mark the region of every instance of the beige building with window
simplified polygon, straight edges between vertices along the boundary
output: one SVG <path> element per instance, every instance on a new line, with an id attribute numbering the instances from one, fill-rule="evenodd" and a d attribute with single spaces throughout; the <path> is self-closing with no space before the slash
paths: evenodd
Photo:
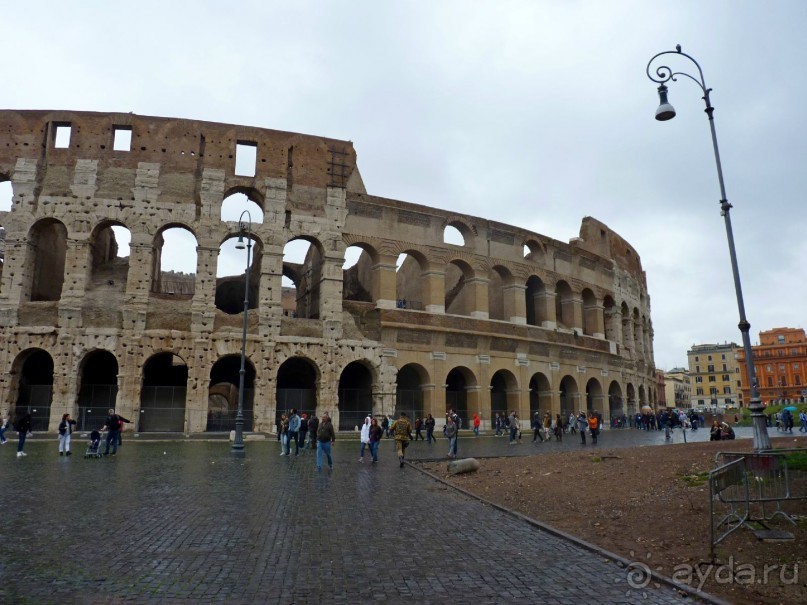
<path id="1" fill-rule="evenodd" d="M 674 368 L 665 373 L 665 398 L 667 403 L 667 407 L 679 409 L 692 408 L 692 387 L 688 370 L 684 368 Z"/>
<path id="2" fill-rule="evenodd" d="M 738 345 L 733 343 L 693 345 L 687 353 L 692 392 L 691 399 L 691 407 L 699 409 L 721 410 L 732 407 L 742 407 L 743 403 L 741 387 L 741 378 L 738 360 Z"/>

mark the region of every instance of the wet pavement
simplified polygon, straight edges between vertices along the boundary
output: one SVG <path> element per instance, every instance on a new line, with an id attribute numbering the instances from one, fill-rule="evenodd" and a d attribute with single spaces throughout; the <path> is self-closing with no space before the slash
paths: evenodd
<path id="1" fill-rule="evenodd" d="M 3 492 L 5 522 L 0 527 L 0 602 L 5 603 L 381 603 L 620 603 L 690 603 L 670 587 L 630 589 L 625 569 L 599 555 L 449 488 L 411 467 L 399 468 L 391 440 L 381 443 L 379 464 L 358 463 L 358 442 L 340 435 L 333 450 L 335 470 L 316 471 L 312 450 L 296 457 L 281 457 L 277 441 L 247 441 L 244 457 L 232 455 L 228 442 L 148 441 L 127 440 L 114 458 L 84 459 L 85 441 L 76 435 L 72 457 L 58 457 L 56 439 L 28 441 L 26 458 L 16 458 L 14 441 L 0 448 L 0 488 Z M 572 435 L 560 443 L 534 444 L 525 430 L 522 445 L 508 446 L 507 438 L 460 436 L 459 456 L 526 455 L 583 448 Z M 600 439 L 599 448 L 664 444 L 664 433 L 609 429 Z M 432 447 L 418 441 L 408 450 L 412 459 L 444 458 L 448 444 L 442 438 Z M 708 439 L 708 431 L 700 431 L 691 437 Z"/>

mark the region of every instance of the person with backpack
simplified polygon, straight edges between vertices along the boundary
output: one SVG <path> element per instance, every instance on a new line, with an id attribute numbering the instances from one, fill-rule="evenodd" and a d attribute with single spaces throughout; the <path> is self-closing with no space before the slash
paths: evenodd
<path id="1" fill-rule="evenodd" d="M 324 453 L 327 459 L 329 470 L 333 470 L 333 463 L 331 455 L 331 449 L 332 445 L 335 441 L 335 432 L 328 413 L 324 412 L 320 421 L 316 432 L 318 445 L 317 452 L 316 467 L 319 472 L 322 467 L 322 458 Z"/>
<path id="2" fill-rule="evenodd" d="M 405 460 L 405 452 L 410 442 L 411 432 L 412 428 L 405 412 L 401 412 L 399 417 L 393 424 L 391 428 L 396 444 L 396 448 L 401 469 L 403 468 Z"/>

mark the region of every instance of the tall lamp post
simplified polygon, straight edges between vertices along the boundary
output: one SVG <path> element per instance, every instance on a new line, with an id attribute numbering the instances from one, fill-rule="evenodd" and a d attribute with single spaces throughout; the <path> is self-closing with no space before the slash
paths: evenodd
<path id="1" fill-rule="evenodd" d="M 244 394 L 247 332 L 249 299 L 249 282 L 251 258 L 251 216 L 248 210 L 244 210 L 239 217 L 239 235 L 235 248 L 239 250 L 247 249 L 247 260 L 245 276 L 245 286 L 241 351 L 239 378 L 238 405 L 235 423 L 235 435 L 232 447 L 232 452 L 243 452 L 244 448 L 243 432 L 244 424 Z M 244 220 L 245 214 L 247 217 L 246 224 Z M 243 240 L 246 235 L 246 244 Z"/>
<path id="2" fill-rule="evenodd" d="M 694 58 L 681 51 L 681 46 L 677 45 L 675 51 L 665 51 L 654 55 L 648 63 L 646 70 L 649 79 L 659 84 L 658 89 L 660 104 L 655 114 L 656 121 L 666 121 L 672 119 L 677 114 L 667 98 L 668 89 L 666 83 L 671 80 L 677 82 L 677 76 L 684 76 L 695 82 L 701 89 L 706 107 L 705 111 L 708 116 L 721 196 L 721 214 L 724 218 L 740 320 L 738 326 L 741 332 L 751 396 L 749 407 L 752 417 L 754 450 L 759 451 L 772 449 L 767 429 L 756 378 L 753 354 L 749 337 L 750 325 L 746 318 L 730 216 L 731 205 L 727 201 L 713 115 L 714 109 L 710 101 L 711 89 L 706 87 L 701 67 Z M 657 59 L 666 55 L 673 55 L 677 57 L 684 57 L 693 63 L 697 69 L 697 77 L 681 71 L 674 71 L 666 65 L 660 65 L 651 72 L 651 67 Z"/>

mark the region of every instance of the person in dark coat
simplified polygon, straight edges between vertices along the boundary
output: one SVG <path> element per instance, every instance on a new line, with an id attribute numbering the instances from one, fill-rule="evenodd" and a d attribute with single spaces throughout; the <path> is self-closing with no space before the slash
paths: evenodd
<path id="1" fill-rule="evenodd" d="M 24 447 L 27 435 L 31 432 L 31 415 L 29 412 L 25 412 L 15 423 L 15 427 L 18 433 L 18 438 L 17 457 L 28 456 L 24 451 Z"/>

